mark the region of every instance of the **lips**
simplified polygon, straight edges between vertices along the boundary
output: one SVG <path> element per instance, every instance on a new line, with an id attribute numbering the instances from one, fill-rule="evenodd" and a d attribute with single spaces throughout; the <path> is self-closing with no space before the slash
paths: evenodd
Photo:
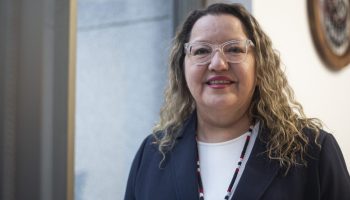
<path id="1" fill-rule="evenodd" d="M 224 80 L 211 80 L 213 81 L 208 81 L 207 84 L 210 85 L 224 85 L 234 83 L 232 81 Z"/>
<path id="2" fill-rule="evenodd" d="M 228 77 L 224 76 L 216 76 L 209 78 L 205 83 L 208 85 L 212 86 L 216 85 L 220 86 L 219 85 L 223 86 L 225 85 L 229 85 L 234 83 L 236 82 L 232 80 Z"/>

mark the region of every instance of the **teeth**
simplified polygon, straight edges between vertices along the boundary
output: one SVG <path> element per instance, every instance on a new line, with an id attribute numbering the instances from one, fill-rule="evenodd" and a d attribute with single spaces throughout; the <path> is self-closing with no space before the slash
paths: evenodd
<path id="1" fill-rule="evenodd" d="M 232 81 L 224 80 L 215 80 L 208 82 L 211 84 L 230 84 L 231 82 Z"/>

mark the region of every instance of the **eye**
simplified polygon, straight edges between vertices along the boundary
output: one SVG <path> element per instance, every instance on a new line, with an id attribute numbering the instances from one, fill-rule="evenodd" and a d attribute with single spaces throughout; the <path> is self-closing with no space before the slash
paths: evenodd
<path id="1" fill-rule="evenodd" d="M 198 49 L 194 51 L 193 50 L 193 55 L 205 55 L 210 53 L 210 50 L 209 50 L 205 48 L 200 48 L 202 49 Z"/>
<path id="2" fill-rule="evenodd" d="M 238 54 L 245 53 L 245 48 L 238 46 L 232 45 L 234 46 L 230 46 L 226 48 L 225 47 L 225 52 L 234 54 Z"/>
<path id="3" fill-rule="evenodd" d="M 210 54 L 211 54 L 212 51 L 210 47 L 201 45 L 194 45 L 193 47 L 192 45 L 191 53 L 192 55 L 197 56 L 204 56 Z"/>

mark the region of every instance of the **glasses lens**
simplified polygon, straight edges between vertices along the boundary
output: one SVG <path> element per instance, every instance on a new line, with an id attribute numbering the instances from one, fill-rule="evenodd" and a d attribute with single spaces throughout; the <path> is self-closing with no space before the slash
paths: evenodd
<path id="1" fill-rule="evenodd" d="M 247 46 L 245 41 L 235 41 L 230 43 L 229 43 L 224 46 L 223 49 L 224 54 L 227 60 L 228 61 L 232 63 L 238 63 L 244 60 L 247 52 Z"/>
<path id="2" fill-rule="evenodd" d="M 197 44 L 192 44 L 190 47 L 190 53 L 192 57 L 194 62 L 197 63 L 204 63 L 211 59 L 211 55 L 213 50 L 212 47 L 206 44 L 196 43 Z"/>

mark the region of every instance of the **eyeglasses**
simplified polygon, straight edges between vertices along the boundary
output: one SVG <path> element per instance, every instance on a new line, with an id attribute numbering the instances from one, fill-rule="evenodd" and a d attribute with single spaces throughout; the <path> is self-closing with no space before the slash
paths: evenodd
<path id="1" fill-rule="evenodd" d="M 245 40 L 233 40 L 225 42 L 221 44 L 217 44 L 217 45 L 204 42 L 200 42 L 186 43 L 184 44 L 185 52 L 189 55 L 191 60 L 194 64 L 201 65 L 208 64 L 211 60 L 218 49 L 224 56 L 227 62 L 234 63 L 239 63 L 243 62 L 246 58 L 247 52 L 249 46 L 254 46 L 253 42 L 248 39 Z"/>

